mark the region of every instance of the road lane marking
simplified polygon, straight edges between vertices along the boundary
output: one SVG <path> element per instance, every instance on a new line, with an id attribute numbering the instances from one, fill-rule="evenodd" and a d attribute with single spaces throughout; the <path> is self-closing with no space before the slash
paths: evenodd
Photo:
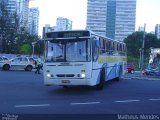
<path id="1" fill-rule="evenodd" d="M 83 105 L 96 104 L 100 104 L 100 102 L 85 102 L 83 103 L 71 103 L 71 105 Z"/>
<path id="2" fill-rule="evenodd" d="M 160 99 L 150 99 L 148 100 L 155 101 L 159 101 Z"/>
<path id="3" fill-rule="evenodd" d="M 25 107 L 47 107 L 51 105 L 49 104 L 40 104 L 38 105 L 15 105 L 16 108 Z"/>
<path id="4" fill-rule="evenodd" d="M 131 102 L 139 102 L 141 100 L 125 100 L 123 101 L 114 101 L 118 103 Z"/>

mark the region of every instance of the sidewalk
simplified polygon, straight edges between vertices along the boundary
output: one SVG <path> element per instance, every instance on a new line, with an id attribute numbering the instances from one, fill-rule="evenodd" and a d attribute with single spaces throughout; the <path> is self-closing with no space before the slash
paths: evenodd
<path id="1" fill-rule="evenodd" d="M 141 71 L 136 71 L 135 73 L 131 74 L 132 73 L 126 74 L 127 75 L 123 76 L 123 79 L 128 79 L 135 80 L 133 79 L 140 80 L 160 80 L 160 76 L 157 76 L 145 75 L 142 74 Z"/>

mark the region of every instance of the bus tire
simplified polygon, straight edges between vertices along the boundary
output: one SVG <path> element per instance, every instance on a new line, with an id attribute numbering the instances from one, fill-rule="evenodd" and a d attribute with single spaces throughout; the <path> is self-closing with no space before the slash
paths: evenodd
<path id="1" fill-rule="evenodd" d="M 100 74 L 100 80 L 99 84 L 96 85 L 97 90 L 102 90 L 104 88 L 105 78 L 105 70 L 103 68 Z"/>

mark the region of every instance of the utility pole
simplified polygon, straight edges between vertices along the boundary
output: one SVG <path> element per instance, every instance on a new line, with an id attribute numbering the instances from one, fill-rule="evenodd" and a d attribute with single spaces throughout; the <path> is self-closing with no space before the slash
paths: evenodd
<path id="1" fill-rule="evenodd" d="M 141 61 L 142 53 L 142 48 L 140 48 L 139 51 L 140 54 L 139 55 L 140 59 L 139 57 L 139 67 L 141 70 L 141 65 L 142 59 Z"/>
<path id="2" fill-rule="evenodd" d="M 144 53 L 145 41 L 145 34 L 146 24 L 144 24 L 144 28 L 143 37 L 142 48 L 142 52 L 141 56 L 142 54 L 141 61 L 141 72 L 143 70 L 144 64 Z"/>

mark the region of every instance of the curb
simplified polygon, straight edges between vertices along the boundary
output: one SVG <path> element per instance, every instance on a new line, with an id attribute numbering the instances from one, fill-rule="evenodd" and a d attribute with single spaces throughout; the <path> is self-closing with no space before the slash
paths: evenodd
<path id="1" fill-rule="evenodd" d="M 132 77 L 128 78 L 124 77 L 122 79 L 128 80 L 126 79 L 135 80 L 133 79 L 138 80 L 149 80 L 156 81 L 160 80 L 160 78 L 152 78 L 140 77 Z"/>

